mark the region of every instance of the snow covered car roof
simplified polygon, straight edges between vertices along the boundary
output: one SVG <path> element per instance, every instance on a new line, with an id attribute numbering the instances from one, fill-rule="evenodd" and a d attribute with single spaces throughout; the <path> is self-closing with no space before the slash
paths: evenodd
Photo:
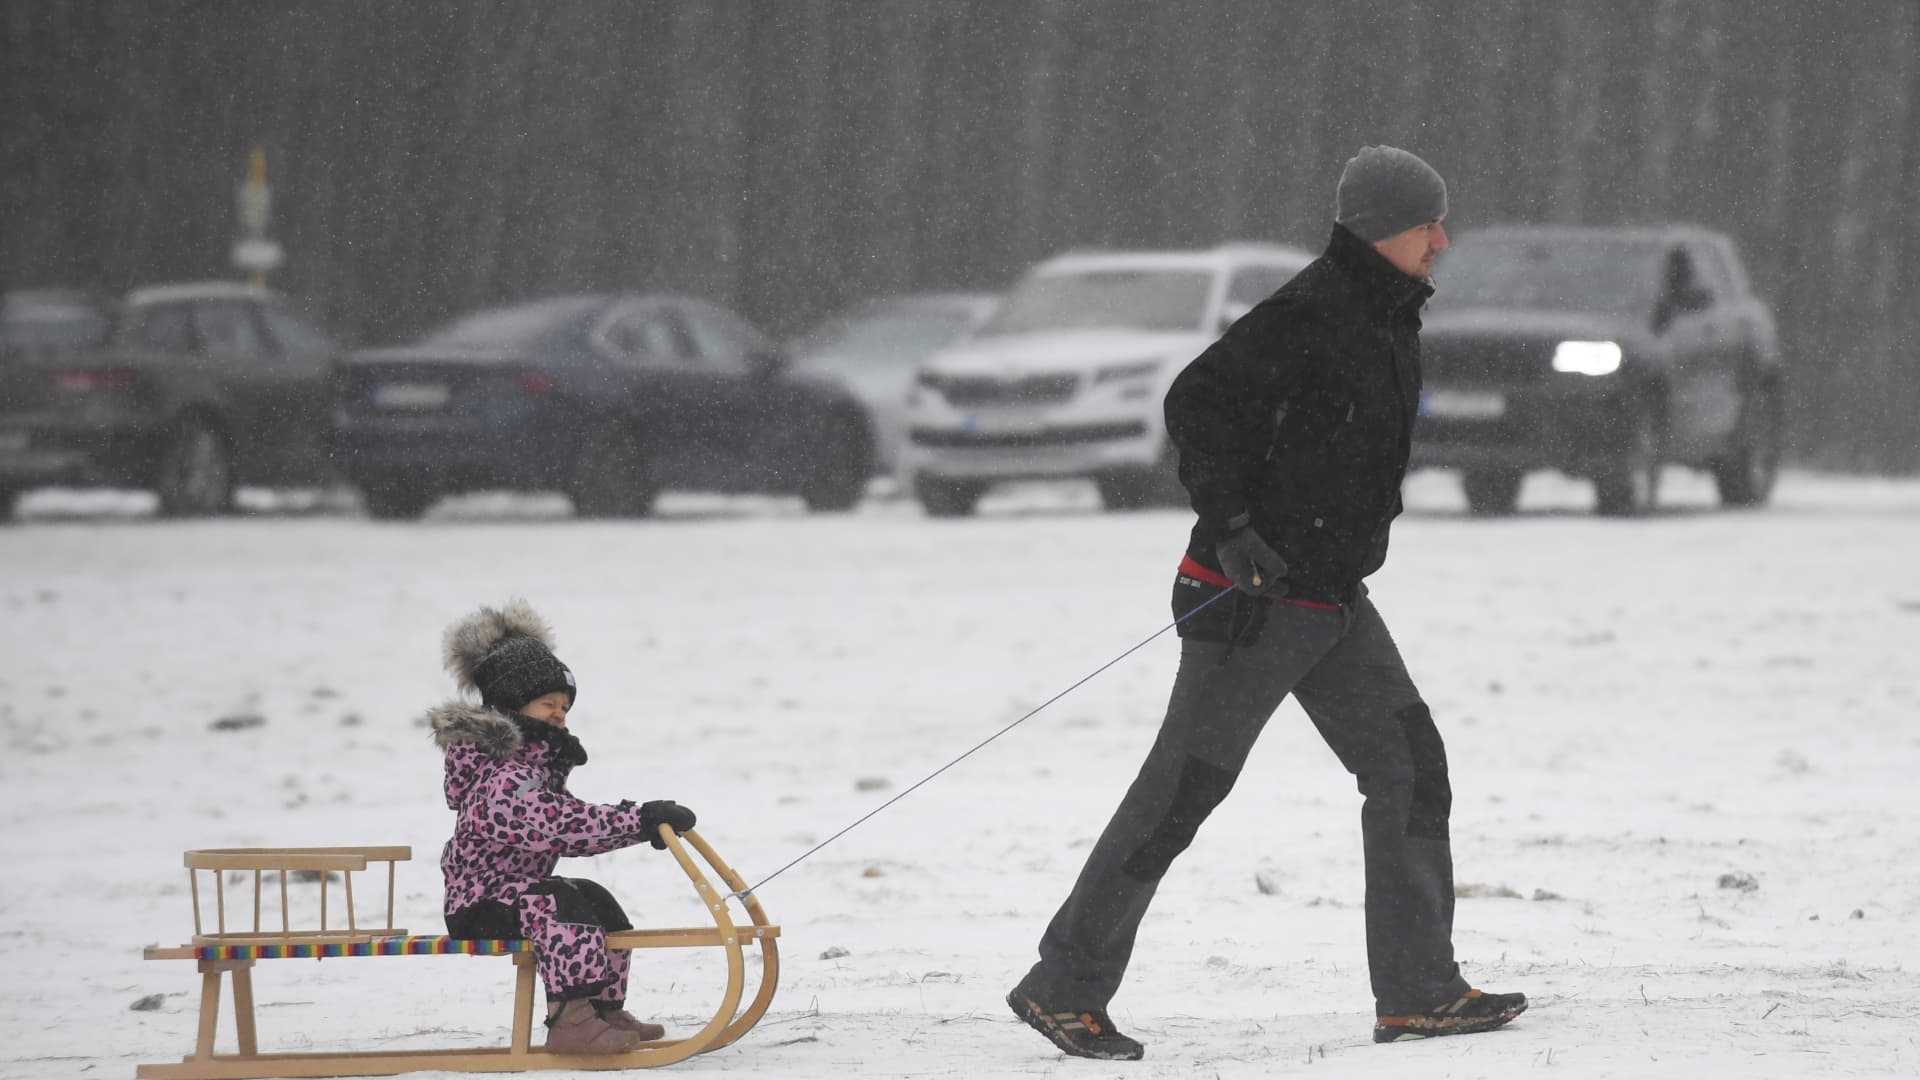
<path id="1" fill-rule="evenodd" d="M 240 282 L 210 280 L 141 287 L 130 290 L 123 299 L 127 306 L 141 306 L 159 303 L 216 299 L 233 299 L 272 302 L 279 300 L 278 294 L 267 288 Z"/>
<path id="2" fill-rule="evenodd" d="M 1314 254 L 1289 245 L 1254 243 L 1231 243 L 1205 249 L 1182 249 L 1115 251 L 1076 250 L 1053 257 L 1035 266 L 1034 273 L 1065 273 L 1127 269 L 1188 269 L 1217 271 L 1252 263 L 1271 263 L 1292 264 L 1303 267 L 1315 258 Z"/>

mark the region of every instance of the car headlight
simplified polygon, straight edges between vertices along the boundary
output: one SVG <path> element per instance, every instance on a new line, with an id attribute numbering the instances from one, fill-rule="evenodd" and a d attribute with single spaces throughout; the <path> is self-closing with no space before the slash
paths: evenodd
<path id="1" fill-rule="evenodd" d="M 1555 350 L 1552 362 L 1554 371 L 1592 376 L 1601 376 L 1613 373 L 1620 367 L 1623 354 L 1618 343 L 1611 341 L 1561 341 Z"/>
<path id="2" fill-rule="evenodd" d="M 1098 368 L 1095 373 L 1094 381 L 1095 385 L 1149 378 L 1156 374 L 1160 366 L 1160 360 L 1156 359 L 1109 365 Z"/>

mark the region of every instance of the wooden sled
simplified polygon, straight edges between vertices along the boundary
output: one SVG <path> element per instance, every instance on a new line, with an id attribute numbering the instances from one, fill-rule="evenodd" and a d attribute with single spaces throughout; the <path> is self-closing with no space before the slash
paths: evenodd
<path id="1" fill-rule="evenodd" d="M 544 1069 L 595 1070 L 645 1068 L 668 1064 L 728 1045 L 749 1031 L 767 1011 L 777 984 L 779 927 L 768 922 L 757 897 L 742 898 L 750 923 L 736 925 L 728 909 L 728 893 L 717 892 L 687 850 L 689 845 L 735 894 L 746 891 L 747 885 L 694 830 L 679 834 L 662 825 L 660 834 L 713 917 L 713 926 L 630 930 L 607 934 L 607 945 L 614 949 L 716 947 L 725 950 L 728 974 L 725 994 L 710 1021 L 690 1036 L 647 1043 L 632 1052 L 600 1056 L 550 1054 L 532 1043 L 536 972 L 529 941 L 514 939 L 459 940 L 442 935 L 413 936 L 393 925 L 395 863 L 412 858 L 406 846 L 198 850 L 185 852 L 194 907 L 194 936 L 188 945 L 146 948 L 145 959 L 194 959 L 201 974 L 198 1032 L 194 1053 L 177 1063 L 138 1064 L 136 1077 L 184 1080 L 284 1077 L 377 1076 L 427 1070 L 510 1072 Z M 510 1046 L 392 1051 L 262 1052 L 258 1049 L 251 975 L 255 962 L 272 959 L 455 955 L 510 956 L 515 969 Z M 354 907 L 354 874 L 371 864 L 386 863 L 386 916 L 383 926 L 360 926 Z M 229 931 L 225 874 L 252 874 L 251 929 Z M 318 884 L 319 925 L 297 928 L 289 911 L 289 874 L 294 885 Z M 231 981 L 238 1053 L 214 1052 L 223 975 Z M 264 875 L 279 876 L 281 917 L 279 930 L 261 930 L 261 889 Z M 344 879 L 346 928 L 328 926 L 328 874 Z M 210 934 L 201 925 L 200 871 L 213 874 L 216 921 Z M 757 945 L 763 965 L 756 992 L 744 1009 L 746 951 Z"/>

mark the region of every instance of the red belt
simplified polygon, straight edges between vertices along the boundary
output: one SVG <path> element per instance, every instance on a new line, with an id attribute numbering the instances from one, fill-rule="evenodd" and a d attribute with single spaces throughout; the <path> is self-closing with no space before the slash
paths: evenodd
<path id="1" fill-rule="evenodd" d="M 1224 575 L 1197 562 L 1190 553 L 1184 556 L 1177 572 L 1204 583 L 1222 587 L 1231 587 L 1233 583 Z M 1338 610 L 1340 605 L 1336 604 L 1284 596 L 1272 597 L 1275 602 L 1279 602 L 1321 610 Z"/>

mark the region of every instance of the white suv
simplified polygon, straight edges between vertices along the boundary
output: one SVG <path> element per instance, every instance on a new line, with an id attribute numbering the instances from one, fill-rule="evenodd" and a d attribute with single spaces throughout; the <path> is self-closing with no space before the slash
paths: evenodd
<path id="1" fill-rule="evenodd" d="M 917 497 L 931 516 L 970 514 L 981 495 L 996 481 L 1041 478 L 1093 478 L 1109 509 L 1184 502 L 1164 425 L 1162 401 L 1174 377 L 1231 323 L 1302 269 L 1314 256 L 1284 245 L 1232 244 L 1208 250 L 1067 254 L 1039 263 L 1014 288 L 997 312 L 966 341 L 933 354 L 921 368 L 909 401 L 905 467 Z"/>

